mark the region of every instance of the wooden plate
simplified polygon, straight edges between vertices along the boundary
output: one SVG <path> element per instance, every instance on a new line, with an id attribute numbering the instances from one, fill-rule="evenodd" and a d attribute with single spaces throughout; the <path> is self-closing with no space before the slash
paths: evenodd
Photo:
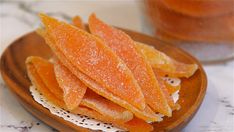
<path id="1" fill-rule="evenodd" d="M 0 64 L 1 73 L 4 80 L 8 86 L 11 91 L 15 94 L 17 98 L 24 108 L 36 117 L 50 126 L 61 131 L 90 131 L 90 130 L 79 127 L 71 123 L 66 121 L 61 118 L 51 114 L 48 109 L 44 108 L 33 99 L 29 91 L 29 87 L 31 84 L 26 74 L 25 63 L 25 59 L 29 56 L 40 56 L 44 58 L 50 58 L 52 55 L 51 51 L 45 43 L 43 39 L 34 32 L 27 34 L 13 42 L 4 52 L 1 57 Z M 207 79 L 204 71 L 200 63 L 193 57 L 187 53 L 179 49 L 168 44 L 165 44 L 158 40 L 154 38 L 135 32 L 127 30 L 123 30 L 128 34 L 136 41 L 142 42 L 151 45 L 160 50 L 179 61 L 186 63 L 194 63 L 198 64 L 199 68 L 196 72 L 191 78 L 187 79 L 182 79 L 182 87 L 181 87 L 179 103 L 181 104 L 181 110 L 173 112 L 173 116 L 170 118 L 166 118 L 160 123 L 154 123 L 155 131 L 178 131 L 182 129 L 193 117 L 200 106 L 205 94 L 207 85 Z"/>

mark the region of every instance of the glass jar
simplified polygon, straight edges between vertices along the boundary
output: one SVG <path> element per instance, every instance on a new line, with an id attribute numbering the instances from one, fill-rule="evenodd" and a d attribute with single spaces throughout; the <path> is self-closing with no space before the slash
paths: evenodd
<path id="1" fill-rule="evenodd" d="M 146 0 L 147 11 L 153 26 L 155 27 L 155 32 L 156 36 L 160 39 L 177 45 L 185 49 L 190 52 L 196 56 L 201 60 L 216 60 L 233 57 L 234 55 L 234 0 Z"/>

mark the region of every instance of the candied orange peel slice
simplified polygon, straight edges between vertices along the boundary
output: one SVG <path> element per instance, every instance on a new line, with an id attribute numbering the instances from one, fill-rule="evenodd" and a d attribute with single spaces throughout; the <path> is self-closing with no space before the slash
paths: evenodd
<path id="1" fill-rule="evenodd" d="M 198 67 L 197 64 L 187 64 L 179 62 L 171 58 L 165 54 L 157 50 L 153 47 L 148 45 L 137 42 L 137 46 L 140 51 L 144 54 L 146 58 L 153 68 L 154 69 L 158 69 L 162 70 L 165 74 L 169 75 L 172 77 L 184 77 L 188 78 L 194 74 Z"/>
<path id="2" fill-rule="evenodd" d="M 54 65 L 54 69 L 56 77 L 57 80 L 60 86 L 64 91 L 64 100 L 67 106 L 72 106 L 72 110 L 73 109 L 79 106 L 78 105 L 87 107 L 98 112 L 99 113 L 108 117 L 114 120 L 117 120 L 122 122 L 126 122 L 132 119 L 133 118 L 133 114 L 125 109 L 114 103 L 91 91 L 92 90 L 88 90 L 86 86 L 79 79 L 57 60 Z"/>
<path id="3" fill-rule="evenodd" d="M 57 20 L 44 14 L 39 14 L 44 28 L 37 31 L 45 40 L 57 57 L 53 63 L 39 57 L 27 57 L 26 64 L 28 75 L 34 86 L 50 101 L 59 107 L 63 108 L 70 111 L 75 114 L 82 114 L 101 121 L 108 122 L 124 130 L 144 132 L 145 131 L 153 131 L 153 126 L 146 122 L 162 121 L 161 115 L 155 114 L 158 113 L 168 116 L 172 116 L 172 110 L 177 110 L 180 108 L 179 104 L 174 102 L 171 95 L 180 89 L 180 85 L 172 85 L 165 80 L 165 75 L 178 78 L 184 77 L 188 78 L 194 74 L 198 67 L 196 64 L 186 64 L 177 61 L 163 53 L 148 45 L 134 41 L 125 33 L 117 29 L 106 24 L 100 20 L 93 13 L 89 18 L 89 27 L 91 34 L 85 31 L 85 27 L 80 17 L 76 16 L 72 20 L 73 25 L 68 24 Z"/>
<path id="4" fill-rule="evenodd" d="M 65 104 L 61 98 L 57 98 L 55 94 L 56 93 L 51 92 L 52 87 L 47 87 L 41 77 L 45 77 L 45 75 L 49 77 L 54 78 L 53 80 L 55 80 L 55 75 L 47 74 L 45 73 L 51 73 L 54 71 L 51 69 L 54 65 L 48 62 L 48 61 L 43 59 L 39 57 L 28 57 L 26 61 L 27 68 L 28 74 L 32 82 L 41 93 L 50 101 L 56 105 L 62 108 L 66 109 L 66 105 Z M 135 118 L 132 119 L 126 122 L 121 122 L 109 117 L 102 114 L 94 110 L 87 107 L 81 106 L 79 106 L 72 110 L 71 111 L 72 113 L 85 115 L 96 119 L 102 121 L 113 123 L 113 125 L 121 128 L 125 130 L 138 130 L 136 129 L 150 131 L 154 128 L 153 127 L 142 120 Z M 53 85 L 57 86 L 58 86 L 57 82 L 55 81 Z M 39 72 L 43 66 L 43 73 Z M 60 88 L 58 87 L 53 87 L 53 89 L 56 88 Z M 51 86 L 53 86 L 52 85 L 48 85 Z M 62 94 L 62 93 L 63 92 L 59 93 Z"/>
<path id="5" fill-rule="evenodd" d="M 83 23 L 81 18 L 79 17 L 81 16 L 76 16 L 72 18 L 72 21 L 73 25 L 81 29 L 85 29 L 85 27 Z"/>
<path id="6" fill-rule="evenodd" d="M 107 116 L 114 120 L 122 122 L 126 122 L 131 120 L 132 118 L 133 120 L 133 114 L 129 111 L 122 107 L 108 100 L 101 96 L 90 90 L 87 90 L 87 91 L 80 105 L 88 107 L 98 112 L 103 115 Z"/>
<path id="7" fill-rule="evenodd" d="M 57 81 L 61 89 L 62 87 L 63 91 L 63 99 L 68 109 L 71 110 L 77 107 L 80 103 L 86 92 L 87 87 L 74 75 L 64 66 L 57 60 L 56 59 L 54 66 L 54 70 Z"/>
<path id="8" fill-rule="evenodd" d="M 173 100 L 165 84 L 163 79 L 161 78 L 163 77 L 157 76 L 157 79 L 159 83 L 159 85 L 163 92 L 165 97 L 166 97 L 166 99 L 169 105 L 172 110 L 176 109 L 176 105 Z"/>
<path id="9" fill-rule="evenodd" d="M 175 93 L 175 92 L 180 90 L 181 86 L 180 84 L 175 86 L 172 85 L 165 81 L 164 82 L 164 83 L 170 95 L 174 93 Z"/>
<path id="10" fill-rule="evenodd" d="M 31 56 L 26 59 L 26 63 L 27 71 L 29 77 L 33 85 L 35 85 L 39 92 L 43 94 L 49 101 L 62 108 L 66 108 L 66 106 L 62 98 L 63 93 L 61 88 L 58 85 L 56 80 L 55 75 L 53 72 L 53 64 L 52 64 L 46 60 L 39 57 L 37 57 Z"/>
<path id="11" fill-rule="evenodd" d="M 125 123 L 123 126 L 127 128 L 130 132 L 148 132 L 153 131 L 154 127 L 153 129 L 153 126 L 148 123 L 147 123 L 143 120 L 136 118 L 135 118 L 131 120 L 130 121 Z"/>
<path id="12" fill-rule="evenodd" d="M 40 14 L 41 19 L 45 27 L 46 34 L 43 38 L 47 38 L 49 37 L 53 39 L 53 43 L 48 44 L 52 49 L 56 46 L 64 55 L 67 60 L 78 70 L 82 72 L 100 84 L 113 94 L 125 100 L 136 107 L 142 110 L 145 108 L 145 102 L 143 94 L 132 73 L 128 68 L 116 54 L 110 49 L 98 38 L 86 32 L 68 24 L 59 21 L 46 15 Z M 128 93 L 132 93 L 130 97 Z"/>
<path id="13" fill-rule="evenodd" d="M 128 67 L 132 72 L 137 81 L 140 86 L 145 98 L 147 104 L 156 112 L 169 116 L 171 116 L 171 110 L 167 103 L 166 99 L 160 87 L 159 86 L 158 82 L 150 65 L 139 50 L 136 48 L 136 44 L 135 43 L 128 35 L 121 31 L 104 23 L 95 16 L 95 14 L 92 14 L 89 18 L 89 27 L 92 34 L 96 35 L 105 41 L 105 44 L 109 46 L 126 64 Z"/>
<path id="14" fill-rule="evenodd" d="M 40 29 L 36 32 L 40 35 L 45 39 L 48 45 L 50 45 L 53 51 L 62 63 L 87 86 L 98 94 L 121 106 L 131 111 L 137 117 L 144 120 L 149 121 L 161 121 L 162 119 L 153 112 L 148 106 L 143 110 L 141 110 L 132 105 L 126 101 L 113 94 L 105 88 L 100 85 L 88 76 L 83 73 L 75 68 L 72 63 L 68 60 L 67 59 L 63 53 L 58 49 L 56 45 L 53 45 L 54 41 L 53 38 L 51 38 L 49 34 L 47 34 L 45 30 L 41 29 Z"/>
<path id="15" fill-rule="evenodd" d="M 153 126 L 149 124 L 143 120 L 139 119 L 135 117 L 129 121 L 127 122 L 121 122 L 111 119 L 110 118 L 99 113 L 94 110 L 91 109 L 86 107 L 80 106 L 73 110 L 72 109 L 72 113 L 78 114 L 85 115 L 92 118 L 105 122 L 107 122 L 111 123 L 115 126 L 123 129 L 124 130 L 132 132 L 149 132 L 153 130 Z"/>
<path id="16" fill-rule="evenodd" d="M 55 78 L 55 75 L 45 74 L 40 72 L 39 73 L 37 69 L 38 67 L 40 70 L 43 66 L 44 73 L 53 73 L 53 69 L 50 67 L 53 67 L 53 64 L 52 64 L 46 60 L 39 57 L 34 57 L 32 56 L 27 58 L 26 63 L 29 77 L 38 90 L 50 101 L 56 105 L 62 108 L 67 109 L 66 105 L 65 104 L 61 99 L 63 98 L 57 98 L 54 93 L 49 90 L 53 88 L 51 87 L 46 87 L 43 80 L 40 78 L 45 76 L 46 75 L 50 77 Z M 75 114 L 80 114 L 88 116 L 94 118 L 98 120 L 109 122 L 116 126 L 121 128 L 125 130 L 142 129 L 151 130 L 153 126 L 151 126 L 144 121 L 132 116 L 127 120 L 123 121 L 121 120 L 117 120 L 112 117 L 106 115 L 108 114 L 104 113 L 98 113 L 101 111 L 95 111 L 98 109 L 94 109 L 84 106 L 81 105 L 70 111 Z M 86 101 L 87 99 L 89 100 L 90 98 L 87 98 L 87 96 L 92 98 L 97 101 L 100 98 L 96 98 L 94 94 L 96 93 L 89 93 L 90 91 L 87 93 L 89 94 L 85 96 Z M 119 108 L 119 106 L 115 106 L 110 110 L 124 112 L 123 108 Z M 55 81 L 53 82 L 55 86 L 58 86 L 57 82 Z M 113 106 L 113 104 L 109 104 L 108 106 Z M 107 110 L 110 107 L 106 107 Z M 52 87 L 55 88 L 60 88 L 58 87 Z M 98 102 L 95 102 L 94 100 L 94 104 Z M 37 68 L 34 67 L 37 65 Z M 136 122 L 135 123 L 135 124 L 132 123 Z M 139 125 L 137 126 L 134 125 Z"/>

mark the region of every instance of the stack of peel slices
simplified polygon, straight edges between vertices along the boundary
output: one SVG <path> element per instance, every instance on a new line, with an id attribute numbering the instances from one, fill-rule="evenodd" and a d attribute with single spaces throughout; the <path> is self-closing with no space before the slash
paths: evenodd
<path id="1" fill-rule="evenodd" d="M 152 131 L 153 127 L 148 122 L 157 122 L 163 120 L 158 114 L 170 117 L 173 110 L 177 110 L 181 107 L 173 101 L 171 96 L 174 92 L 179 90 L 180 86 L 174 86 L 169 84 L 164 78 L 164 76 L 179 77 L 191 77 L 197 69 L 197 64 L 184 64 L 173 59 L 152 47 L 134 41 L 125 33 L 106 24 L 97 18 L 94 14 L 89 17 L 89 28 L 91 34 L 85 31 L 82 21 L 78 16 L 73 19 L 73 25 L 62 22 L 41 13 L 40 17 L 45 28 L 38 30 L 38 33 L 43 37 L 54 53 L 55 57 L 53 62 L 37 57 L 32 56 L 27 58 L 26 63 L 29 78 L 34 86 L 52 103 L 62 108 L 77 114 L 82 114 L 96 119 L 102 121 L 111 123 L 115 126 L 130 131 Z"/>

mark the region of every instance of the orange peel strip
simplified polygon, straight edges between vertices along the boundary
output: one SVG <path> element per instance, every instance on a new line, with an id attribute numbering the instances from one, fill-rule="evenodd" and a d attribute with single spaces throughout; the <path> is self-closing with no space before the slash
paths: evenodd
<path id="1" fill-rule="evenodd" d="M 170 95 L 174 93 L 179 90 L 180 90 L 181 86 L 182 85 L 173 86 L 167 82 L 165 80 L 164 83 Z"/>
<path id="2" fill-rule="evenodd" d="M 168 81 L 164 80 L 164 83 L 170 95 L 174 93 L 179 90 L 180 90 L 181 86 L 181 84 L 175 86 L 171 85 Z M 172 77 L 170 76 L 166 73 L 160 69 L 156 68 L 158 69 L 154 69 L 154 73 L 161 77 L 162 78 L 163 77 L 167 77 L 165 76 Z"/>
<path id="3" fill-rule="evenodd" d="M 188 78 L 193 75 L 198 68 L 198 65 L 196 64 L 187 64 L 179 62 L 171 58 L 165 54 L 157 50 L 153 47 L 148 45 L 137 42 L 137 46 L 141 52 L 145 55 L 146 58 L 153 68 L 154 69 L 159 69 L 163 71 L 166 74 L 172 77 L 184 77 Z"/>
<path id="4" fill-rule="evenodd" d="M 166 99 L 159 85 L 152 69 L 150 65 L 139 50 L 136 48 L 136 44 L 135 43 L 128 35 L 123 32 L 108 25 L 103 22 L 96 17 L 93 13 L 89 18 L 89 26 L 91 33 L 96 35 L 105 41 L 105 45 L 106 44 L 123 60 L 132 72 L 134 76 L 138 82 L 144 95 L 146 102 L 154 111 L 169 116 L 171 116 L 171 110 L 167 103 Z"/>
<path id="5" fill-rule="evenodd" d="M 124 108 L 123 108 L 116 104 L 106 99 L 101 96 L 90 90 L 87 90 L 87 91 L 80 105 L 88 107 L 98 112 L 103 115 L 107 116 L 114 120 L 116 120 L 122 122 L 126 122 L 132 119 L 133 119 L 133 114 Z"/>
<path id="6" fill-rule="evenodd" d="M 43 94 L 47 99 L 56 105 L 62 108 L 66 108 L 64 101 L 62 99 L 62 95 L 59 99 L 55 94 L 55 89 L 60 89 L 60 88 L 57 83 L 55 76 L 53 72 L 53 64 L 49 63 L 48 61 L 38 57 L 31 56 L 26 59 L 26 63 L 27 71 L 29 77 L 33 85 L 35 85 L 39 92 Z M 49 83 L 46 81 L 45 83 L 45 78 L 49 78 L 50 84 L 51 85 L 46 85 L 46 82 Z M 61 93 L 61 95 L 63 94 L 62 90 L 59 90 L 56 92 L 60 91 L 59 96 Z"/>
<path id="7" fill-rule="evenodd" d="M 60 50 L 54 45 L 51 44 L 55 42 L 54 41 L 45 31 L 40 29 L 41 30 L 37 30 L 37 33 L 43 37 L 46 41 L 48 45 L 51 45 L 52 50 L 65 66 L 75 75 L 87 86 L 95 92 L 100 95 L 115 103 L 132 112 L 137 117 L 146 121 L 161 121 L 162 119 L 158 116 L 147 106 L 146 107 L 144 110 L 140 110 L 135 107 L 124 100 L 116 96 L 103 87 L 93 80 L 91 78 L 75 68 L 71 62 L 69 62 Z M 48 37 L 45 37 L 46 36 Z"/>
<path id="8" fill-rule="evenodd" d="M 166 99 L 168 103 L 172 110 L 176 109 L 176 105 L 173 100 L 172 97 L 171 97 L 169 92 L 167 88 L 164 83 L 164 80 L 161 78 L 163 77 L 157 76 L 157 79 L 159 83 L 159 85 L 163 92 L 165 97 L 166 97 Z"/>
<path id="9" fill-rule="evenodd" d="M 125 130 L 127 130 L 134 131 L 140 129 L 138 130 L 152 131 L 153 129 L 153 127 L 142 120 L 135 118 L 125 123 L 114 120 L 101 114 L 96 111 L 86 107 L 80 106 L 70 111 L 75 114 L 80 114 L 85 115 L 98 120 L 113 123 L 113 125 L 121 128 Z M 46 87 L 44 83 L 41 79 L 36 68 L 34 67 L 39 63 L 48 63 L 47 61 L 39 57 L 28 57 L 26 61 L 26 64 L 29 77 L 34 85 L 36 86 L 39 91 L 40 92 L 50 101 L 56 105 L 62 108 L 64 108 L 66 109 L 65 103 L 54 95 L 54 93 L 50 93 L 52 92 Z M 45 67 L 43 67 L 45 72 L 48 70 L 52 71 L 51 70 L 51 68 Z M 53 76 L 48 75 L 51 77 Z M 41 66 L 36 66 L 39 67 Z M 53 82 L 56 83 L 58 82 Z"/>
<path id="10" fill-rule="evenodd" d="M 78 16 L 76 16 L 72 18 L 72 21 L 73 25 L 81 29 L 85 29 L 85 27 L 83 23 L 81 18 Z"/>
<path id="11" fill-rule="evenodd" d="M 85 115 L 92 118 L 105 122 L 107 122 L 111 123 L 115 126 L 120 128 L 124 130 L 127 130 L 131 132 L 139 131 L 140 132 L 149 132 L 153 130 L 153 126 L 152 126 L 146 122 L 142 120 L 135 117 L 131 120 L 127 122 L 119 122 L 115 120 L 109 118 L 99 113 L 94 110 L 90 109 L 86 107 L 81 106 L 79 107 L 70 112 L 77 114 Z"/>
<path id="12" fill-rule="evenodd" d="M 63 99 L 66 105 L 69 110 L 76 108 L 80 103 L 85 94 L 87 87 L 74 75 L 64 66 L 58 61 L 55 61 L 54 68 L 55 75 L 58 83 L 61 89 L 62 87 L 63 91 Z"/>
<path id="13" fill-rule="evenodd" d="M 140 119 L 136 118 L 135 118 L 131 120 L 130 121 L 125 123 L 124 126 L 125 127 L 131 132 L 148 132 L 153 131 L 154 127 L 151 125 Z"/>
<path id="14" fill-rule="evenodd" d="M 133 114 L 125 109 L 114 103 L 91 91 L 92 90 L 88 90 L 86 86 L 71 72 L 57 60 L 58 61 L 55 61 L 54 69 L 57 81 L 62 89 L 63 87 L 65 96 L 64 95 L 64 100 L 67 106 L 71 106 L 72 104 L 73 109 L 79 105 L 80 104 L 81 106 L 85 106 L 113 119 L 114 120 L 118 120 L 124 122 L 131 120 L 133 118 Z"/>
<path id="15" fill-rule="evenodd" d="M 143 94 L 134 77 L 131 72 L 128 68 L 116 54 L 111 50 L 98 38 L 84 31 L 74 27 L 70 25 L 59 21 L 46 15 L 41 14 L 40 16 L 42 21 L 45 26 L 45 29 L 48 35 L 53 39 L 54 43 L 50 43 L 49 46 L 53 48 L 55 45 L 59 49 L 70 62 L 75 66 L 76 70 L 79 70 L 90 77 L 97 82 L 114 94 L 119 97 L 123 99 L 128 101 L 128 102 L 141 110 L 145 108 L 145 102 Z M 132 93 L 130 97 L 128 93 Z M 46 38 L 47 36 L 43 36 Z"/>

